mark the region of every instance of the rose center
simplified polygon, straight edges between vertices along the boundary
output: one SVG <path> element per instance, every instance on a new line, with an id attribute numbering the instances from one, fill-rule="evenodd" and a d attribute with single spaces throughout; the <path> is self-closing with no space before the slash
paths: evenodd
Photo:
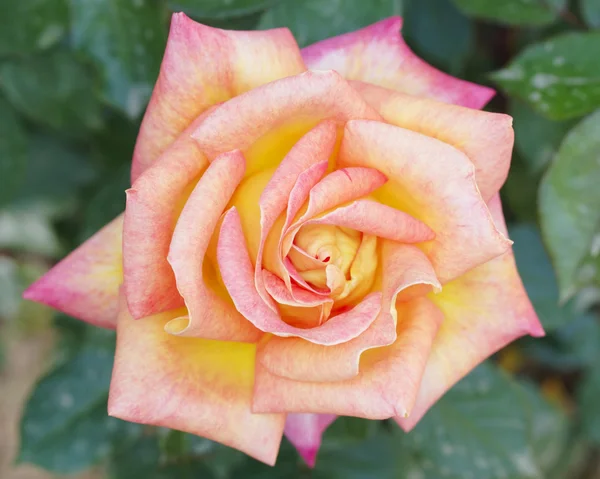
<path id="1" fill-rule="evenodd" d="M 365 293 L 372 283 L 377 264 L 377 256 L 376 252 L 377 238 L 352 229 L 330 225 L 312 225 L 302 226 L 294 238 L 293 246 L 288 256 L 301 277 L 312 286 L 320 290 L 325 290 L 330 292 L 332 298 L 337 301 L 350 297 L 354 298 Z"/>

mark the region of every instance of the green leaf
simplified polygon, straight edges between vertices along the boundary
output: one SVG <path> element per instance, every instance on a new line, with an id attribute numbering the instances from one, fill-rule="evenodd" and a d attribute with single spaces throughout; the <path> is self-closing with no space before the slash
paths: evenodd
<path id="1" fill-rule="evenodd" d="M 62 253 L 61 245 L 52 225 L 52 219 L 54 215 L 52 208 L 47 208 L 43 205 L 32 204 L 25 207 L 19 207 L 13 206 L 0 210 L 0 248 L 10 250 L 33 253 L 52 258 L 58 258 Z"/>
<path id="2" fill-rule="evenodd" d="M 3 320 L 15 318 L 18 314 L 21 301 L 20 297 L 22 292 L 19 275 L 19 264 L 13 259 L 6 256 L 0 256 L 0 325 Z"/>
<path id="3" fill-rule="evenodd" d="M 591 27 L 596 28 L 600 28 L 600 0 L 580 0 L 580 6 L 582 15 L 587 24 Z"/>
<path id="4" fill-rule="evenodd" d="M 513 154 L 508 179 L 501 189 L 507 216 L 512 220 L 512 216 L 516 217 L 515 221 L 527 222 L 529 223 L 537 221 L 537 192 L 539 180 L 528 168 L 524 160 L 517 154 Z"/>
<path id="5" fill-rule="evenodd" d="M 558 288 L 554 272 L 548 256 L 544 249 L 538 230 L 532 225 L 521 224 L 509 229 L 510 237 L 514 242 L 514 252 L 518 269 L 528 294 L 543 325 L 546 332 L 553 330 L 574 319 L 576 314 L 574 304 L 570 302 L 562 307 L 559 304 Z"/>
<path id="6" fill-rule="evenodd" d="M 64 132 L 69 135 L 79 134 L 86 129 L 98 129 L 102 124 L 101 105 L 95 95 L 95 83 L 88 69 L 71 54 L 64 51 L 56 51 L 49 54 L 4 63 L 0 68 L 1 87 L 9 100 L 17 110 L 32 120 Z"/>
<path id="7" fill-rule="evenodd" d="M 246 460 L 247 456 L 243 453 L 237 450 L 224 445 L 196 435 L 186 434 L 185 436 L 187 445 L 191 459 L 202 461 L 216 478 L 225 479 L 231 477 L 231 471 L 236 467 Z"/>
<path id="8" fill-rule="evenodd" d="M 20 204 L 29 204 L 36 202 L 55 205 L 57 213 L 64 208 L 69 209 L 76 200 L 76 195 L 97 177 L 97 168 L 93 163 L 89 154 L 83 149 L 75 146 L 61 139 L 55 135 L 41 134 L 31 134 L 29 146 L 29 159 L 24 184 L 15 197 L 14 202 Z"/>
<path id="9" fill-rule="evenodd" d="M 563 373 L 570 373 L 579 369 L 592 365 L 600 353 L 600 326 L 594 315 L 587 314 L 579 316 L 558 329 L 550 332 L 549 336 L 541 340 L 526 337 L 519 341 L 525 355 L 547 367 Z"/>
<path id="10" fill-rule="evenodd" d="M 413 0 L 406 3 L 404 14 L 403 36 L 407 42 L 421 57 L 444 70 L 456 75 L 462 72 L 475 39 L 475 32 L 472 22 L 465 16 L 448 0 Z"/>
<path id="11" fill-rule="evenodd" d="M 86 0 L 71 0 L 72 38 L 74 46 L 94 59 L 101 68 L 104 82 L 103 94 L 107 102 L 122 110 L 131 118 L 137 118 L 143 111 L 149 98 L 158 73 L 166 39 L 166 26 L 161 5 L 155 0 L 133 0 L 129 1 L 109 0 L 101 2 Z"/>
<path id="12" fill-rule="evenodd" d="M 539 478 L 540 474 L 528 437 L 529 417 L 519 389 L 513 381 L 490 363 L 483 363 L 449 391 L 426 415 L 407 437 L 410 446 L 414 451 L 425 477 L 438 477 L 490 479 L 511 478 Z"/>
<path id="13" fill-rule="evenodd" d="M 544 473 L 543 477 L 547 477 L 554 470 L 565 454 L 569 443 L 570 424 L 565 412 L 559 409 L 554 405 L 549 403 L 541 394 L 539 389 L 531 382 L 520 382 L 521 391 L 530 415 L 529 432 L 529 441 L 538 465 Z"/>
<path id="14" fill-rule="evenodd" d="M 267 8 L 272 6 L 282 0 L 229 0 L 225 1 L 221 0 L 169 0 L 168 3 L 169 8 L 174 11 L 183 11 L 191 16 L 210 19 L 219 19 L 244 16 L 263 11 Z"/>
<path id="15" fill-rule="evenodd" d="M 324 443 L 318 455 L 313 478 L 318 479 L 364 479 L 368 478 L 387 479 L 408 479 L 412 468 L 410 463 L 413 459 L 410 455 L 410 451 L 404 448 L 401 442 L 392 435 L 381 432 L 366 440 L 347 445 L 343 447 L 331 447 Z"/>
<path id="16" fill-rule="evenodd" d="M 325 432 L 323 439 L 323 443 L 322 447 L 325 449 L 334 449 L 343 448 L 351 444 L 355 444 L 371 438 L 381 433 L 382 427 L 381 421 L 368 420 L 354 417 L 339 417 Z"/>
<path id="17" fill-rule="evenodd" d="M 82 241 L 88 238 L 125 210 L 125 190 L 130 186 L 130 165 L 125 165 L 108 175 L 94 192 L 85 209 L 84 219 L 82 227 L 81 237 Z"/>
<path id="18" fill-rule="evenodd" d="M 14 111 L 4 99 L 0 96 L 0 206 L 11 198 L 13 194 L 21 184 L 23 182 L 27 163 L 27 142 L 26 134 L 17 116 Z"/>
<path id="19" fill-rule="evenodd" d="M 155 436 L 144 436 L 126 449 L 120 450 L 116 450 L 110 460 L 109 467 L 109 477 L 112 479 L 148 479 L 152 478 L 159 464 L 160 452 L 159 439 Z"/>
<path id="20" fill-rule="evenodd" d="M 581 426 L 587 438 L 600 446 L 600 409 L 598 406 L 598 399 L 600 396 L 600 370 L 596 365 L 590 368 L 580 384 L 577 396 L 581 419 Z"/>
<path id="21" fill-rule="evenodd" d="M 234 468 L 230 476 L 232 478 L 255 479 L 300 479 L 309 476 L 308 469 L 303 463 L 294 447 L 284 438 L 282 441 L 275 468 L 248 457 Z"/>
<path id="22" fill-rule="evenodd" d="M 316 0 L 297 1 L 293 0 L 286 0 L 266 11 L 262 18 L 258 28 L 265 29 L 279 27 L 289 27 L 301 47 L 330 37 L 362 28 L 383 18 L 401 13 L 402 9 L 402 0 L 373 0 L 369 2 L 362 0 L 332 0 L 328 1 Z"/>
<path id="23" fill-rule="evenodd" d="M 181 431 L 175 430 L 167 430 L 165 435 L 161 437 L 159 443 L 162 455 L 168 460 L 171 459 L 176 459 L 189 453 L 190 445 L 188 439 L 187 434 Z"/>
<path id="24" fill-rule="evenodd" d="M 138 435 L 140 427 L 107 416 L 106 404 L 113 360 L 113 352 L 111 348 L 89 345 L 72 358 L 41 379 L 26 405 L 21 424 L 21 445 L 19 461 L 32 463 L 54 472 L 68 474 L 90 467 L 109 455 L 115 441 L 121 443 Z"/>
<path id="25" fill-rule="evenodd" d="M 575 126 L 567 135 L 561 145 L 556 159 L 543 179 L 539 193 L 540 216 L 542 232 L 555 266 L 562 300 L 571 297 L 581 285 L 575 278 L 582 260 L 589 255 L 593 238 L 600 222 L 600 149 L 600 109 Z"/>
<path id="26" fill-rule="evenodd" d="M 522 99 L 544 116 L 553 119 L 569 119 L 588 113 L 600 106 L 600 63 L 596 60 L 600 49 L 600 32 L 580 33 L 571 32 L 556 36 L 544 42 L 531 45 L 522 52 L 504 69 L 493 73 L 492 77 L 508 94 Z"/>
<path id="27" fill-rule="evenodd" d="M 164 456 L 161 452 L 160 441 L 156 435 L 143 437 L 128 448 L 119 448 L 111 458 L 109 473 L 110 479 L 211 479 L 215 477 L 203 461 L 193 457 L 180 457 L 174 458 Z"/>
<path id="28" fill-rule="evenodd" d="M 68 9 L 67 0 L 40 0 L 12 1 L 8 0 L 0 3 L 0 56 L 15 54 L 25 54 L 51 47 L 63 37 L 68 27 Z"/>
<path id="29" fill-rule="evenodd" d="M 567 0 L 504 0 L 500 1 L 496 0 L 453 0 L 465 13 L 476 17 L 493 21 L 500 23 L 516 25 L 542 25 L 550 23 L 556 19 L 561 11 L 566 8 Z"/>
<path id="30" fill-rule="evenodd" d="M 508 113 L 514 118 L 515 142 L 515 148 L 525 161 L 529 171 L 533 174 L 537 174 L 543 171 L 552 160 L 565 134 L 574 124 L 573 120 L 561 121 L 555 121 L 549 120 L 537 113 L 525 103 L 517 100 L 511 100 Z"/>

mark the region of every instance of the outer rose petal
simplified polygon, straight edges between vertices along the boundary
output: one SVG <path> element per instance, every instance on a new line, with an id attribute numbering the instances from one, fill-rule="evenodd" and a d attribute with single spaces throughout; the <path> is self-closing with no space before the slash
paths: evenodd
<path id="1" fill-rule="evenodd" d="M 175 13 L 172 18 L 170 33 L 159 76 L 142 124 L 134 153 L 132 171 L 132 182 L 140 175 L 198 115 L 209 107 L 266 83 L 305 71 L 298 47 L 291 33 L 286 29 L 247 32 L 221 30 L 196 23 L 182 13 Z"/>
<path id="2" fill-rule="evenodd" d="M 164 332 L 165 323 L 186 310 L 173 311 L 136 321 L 131 317 L 122 298 L 117 330 L 117 347 L 108 407 L 110 415 L 129 421 L 172 428 L 203 436 L 235 448 L 271 465 L 275 462 L 284 426 L 285 414 L 253 414 L 250 409 L 252 393 L 255 345 L 249 344 L 176 337 Z"/>
<path id="3" fill-rule="evenodd" d="M 325 413 L 363 417 L 370 419 L 384 419 L 397 415 L 406 415 L 412 408 L 418 391 L 422 374 L 430 352 L 431 345 L 443 317 L 439 309 L 428 299 L 423 297 L 404 303 L 398 302 L 398 323 L 397 330 L 398 338 L 394 344 L 387 347 L 367 351 L 361 359 L 361 372 L 355 378 L 345 381 L 323 383 L 315 382 L 296 381 L 272 374 L 257 360 L 253 406 L 253 412 L 302 412 Z M 297 361 L 303 360 L 300 356 Z"/>
<path id="4" fill-rule="evenodd" d="M 432 99 L 413 96 L 362 82 L 352 82 L 352 86 L 381 114 L 387 123 L 418 132 L 438 139 L 453 146 L 466 154 L 475 166 L 477 183 L 483 198 L 487 201 L 498 191 L 506 179 L 510 164 L 514 139 L 511 117 L 505 114 L 491 113 L 455 105 L 443 103 Z"/>
<path id="5" fill-rule="evenodd" d="M 338 417 L 332 414 L 296 414 L 292 413 L 287 415 L 284 432 L 289 441 L 294 445 L 308 466 L 314 467 L 316 456 L 320 447 L 323 433 Z"/>
<path id="6" fill-rule="evenodd" d="M 511 243 L 495 226 L 485 203 L 481 197 L 474 178 L 474 167 L 465 155 L 456 149 L 440 141 L 415 132 L 378 122 L 360 120 L 347 122 L 340 152 L 340 164 L 377 168 L 388 177 L 389 181 L 373 195 L 382 202 L 405 212 L 427 224 L 436 234 L 436 239 L 422 246 L 431 260 L 440 282 L 444 283 L 505 252 Z"/>
<path id="7" fill-rule="evenodd" d="M 309 72 L 276 81 L 247 92 L 219 106 L 201 123 L 193 134 L 202 149 L 211 160 L 222 153 L 234 149 L 243 150 L 247 163 L 246 176 L 278 166 L 285 155 L 298 141 L 303 135 L 321 121 L 328 119 L 333 120 L 340 127 L 349 120 L 354 118 L 380 120 L 381 118 L 362 98 L 354 89 L 335 72 Z"/>
<path id="8" fill-rule="evenodd" d="M 120 215 L 66 257 L 27 289 L 23 294 L 24 299 L 40 302 L 97 326 L 115 329 L 118 307 L 118 297 L 119 287 L 123 280 L 121 243 L 123 226 L 123 215 Z"/>
<path id="9" fill-rule="evenodd" d="M 401 17 L 391 17 L 360 30 L 321 41 L 302 50 L 302 56 L 309 69 L 333 69 L 349 80 L 357 80 L 415 95 L 433 98 L 443 102 L 456 104 L 478 109 L 484 106 L 494 94 L 494 90 L 455 78 L 440 71 L 429 65 L 415 55 L 408 47 L 400 35 L 402 21 Z"/>
<path id="10" fill-rule="evenodd" d="M 421 385 L 415 408 L 408 418 L 395 418 L 400 426 L 407 431 L 412 429 L 429 408 L 454 384 L 486 358 L 517 338 L 526 334 L 538 337 L 545 334 L 525 291 L 515 265 L 512 249 L 505 254 L 478 267 L 459 278 L 445 285 L 443 291 L 432 299 L 442 311 L 445 319 L 434 342 Z M 499 197 L 497 194 L 490 202 L 490 209 L 499 228 L 506 231 Z"/>
<path id="11" fill-rule="evenodd" d="M 245 162 L 241 152 L 234 151 L 222 155 L 213 162 L 200 179 L 187 201 L 176 225 L 167 259 L 171 265 L 176 278 L 178 289 L 185 301 L 189 314 L 185 317 L 169 322 L 166 327 L 168 333 L 200 337 L 207 339 L 236 340 L 254 342 L 263 334 L 258 330 L 239 313 L 232 304 L 222 299 L 206 285 L 203 275 L 204 260 L 212 235 L 223 212 L 244 174 Z"/>
<path id="12" fill-rule="evenodd" d="M 173 271 L 167 260 L 168 251 L 177 218 L 189 193 L 209 163 L 189 134 L 204 119 L 201 115 L 135 182 L 127 192 L 127 199 L 124 224 L 123 245 L 123 256 L 125 280 L 125 288 L 129 309 L 134 318 L 142 318 L 161 312 L 183 306 L 184 302 L 178 292 Z"/>

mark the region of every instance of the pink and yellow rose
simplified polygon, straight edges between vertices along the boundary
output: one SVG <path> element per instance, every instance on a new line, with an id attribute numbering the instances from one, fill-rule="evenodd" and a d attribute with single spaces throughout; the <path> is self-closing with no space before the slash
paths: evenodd
<path id="1" fill-rule="evenodd" d="M 510 116 L 479 111 L 494 91 L 448 76 L 416 58 L 400 37 L 401 19 L 392 18 L 300 50 L 288 29 L 248 32 L 225 31 L 197 24 L 182 14 L 175 14 L 159 78 L 138 135 L 125 211 L 28 289 L 25 295 L 97 326 L 117 329 L 117 348 L 109 402 L 109 414 L 131 421 L 174 428 L 207 437 L 239 449 L 265 463 L 274 464 L 284 432 L 309 464 L 313 464 L 323 431 L 339 414 L 374 419 L 394 418 L 403 429 L 410 430 L 445 391 L 489 355 L 523 334 L 544 335 L 520 280 L 504 222 L 498 192 L 508 174 L 513 138 Z"/>

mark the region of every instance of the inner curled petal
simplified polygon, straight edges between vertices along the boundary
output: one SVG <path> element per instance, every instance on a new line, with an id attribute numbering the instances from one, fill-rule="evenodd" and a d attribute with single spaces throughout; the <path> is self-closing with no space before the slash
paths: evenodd
<path id="1" fill-rule="evenodd" d="M 377 237 L 370 235 L 364 234 L 356 230 L 335 225 L 309 224 L 301 227 L 294 239 L 294 246 L 290 250 L 288 257 L 302 279 L 314 287 L 328 291 L 331 298 L 337 301 L 346 299 L 344 305 L 358 299 L 366 293 L 372 284 L 377 264 Z M 343 306 L 338 303 L 336 307 Z"/>
<path id="2" fill-rule="evenodd" d="M 347 275 L 361 242 L 361 233 L 353 230 L 332 225 L 306 225 L 300 229 L 294 240 L 295 244 L 309 255 L 313 257 L 322 265 L 317 271 L 324 271 L 326 266 L 331 265 L 336 267 L 343 275 Z M 296 264 L 292 256 L 291 261 L 306 281 L 317 287 L 323 288 L 327 286 L 324 276 L 310 272 L 311 270 L 303 271 L 302 264 Z"/>

